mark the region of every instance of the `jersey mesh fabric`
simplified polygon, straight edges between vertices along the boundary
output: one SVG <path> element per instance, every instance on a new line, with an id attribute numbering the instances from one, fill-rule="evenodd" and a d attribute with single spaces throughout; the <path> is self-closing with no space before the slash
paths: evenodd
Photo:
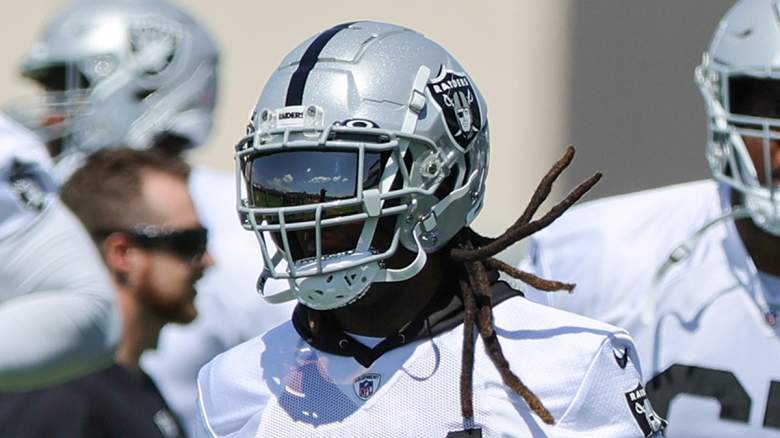
<path id="1" fill-rule="evenodd" d="M 465 429 L 460 412 L 460 384 L 462 327 L 388 352 L 366 370 L 353 359 L 319 352 L 300 339 L 290 324 L 285 324 L 262 337 L 221 355 L 202 370 L 199 378 L 201 407 L 206 436 L 252 437 L 257 436 L 318 437 L 444 437 L 450 432 Z M 529 409 L 523 400 L 505 386 L 480 341 L 476 345 L 474 384 L 475 424 L 482 429 L 482 437 L 517 436 L 550 437 L 642 437 L 624 394 L 636 388 L 640 382 L 633 345 L 628 336 L 608 326 L 596 326 L 580 317 L 515 298 L 496 307 L 497 330 L 508 359 L 514 369 L 561 423 L 557 426 L 544 425 Z M 377 389 L 365 402 L 359 398 L 355 386 L 365 375 L 375 373 L 382 377 Z M 631 352 L 625 368 L 621 368 L 613 357 L 613 349 Z"/>

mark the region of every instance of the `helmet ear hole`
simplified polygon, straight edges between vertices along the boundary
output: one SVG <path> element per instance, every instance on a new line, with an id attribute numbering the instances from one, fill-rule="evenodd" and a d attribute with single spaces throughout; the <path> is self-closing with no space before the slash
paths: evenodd
<path id="1" fill-rule="evenodd" d="M 469 149 L 465 152 L 464 157 L 464 162 L 465 164 L 463 168 L 464 174 L 464 180 L 467 180 L 471 172 L 471 155 L 472 149 Z"/>
<path id="2" fill-rule="evenodd" d="M 136 98 L 139 102 L 142 101 L 155 92 L 158 89 L 141 89 L 136 92 L 135 95 Z"/>
<path id="3" fill-rule="evenodd" d="M 445 179 L 444 179 L 436 190 L 434 194 L 439 200 L 443 199 L 454 190 L 455 186 L 458 177 L 458 173 L 453 169 Z"/>

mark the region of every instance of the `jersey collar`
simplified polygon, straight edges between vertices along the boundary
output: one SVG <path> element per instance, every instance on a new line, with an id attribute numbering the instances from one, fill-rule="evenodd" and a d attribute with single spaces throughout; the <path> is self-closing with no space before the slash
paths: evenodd
<path id="1" fill-rule="evenodd" d="M 443 288 L 423 310 L 418 317 L 396 334 L 386 338 L 372 348 L 368 347 L 336 326 L 326 326 L 315 335 L 308 326 L 308 307 L 299 303 L 294 310 L 292 320 L 294 328 L 303 339 L 314 348 L 334 355 L 352 357 L 363 367 L 368 368 L 386 352 L 421 339 L 428 339 L 458 326 L 463 322 L 465 313 L 460 291 L 454 291 Z M 513 296 L 523 296 L 522 292 L 511 288 L 505 281 L 499 281 L 499 273 L 491 270 L 488 274 L 491 285 L 493 307 Z"/>

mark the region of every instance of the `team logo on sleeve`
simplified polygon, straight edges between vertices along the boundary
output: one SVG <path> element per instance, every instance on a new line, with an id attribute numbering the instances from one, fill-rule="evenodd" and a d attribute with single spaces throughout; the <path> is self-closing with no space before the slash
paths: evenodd
<path id="1" fill-rule="evenodd" d="M 639 383 L 635 389 L 625 393 L 625 396 L 630 410 L 635 420 L 642 431 L 645 437 L 650 437 L 654 434 L 663 430 L 666 426 L 666 421 L 656 414 L 650 402 L 647 397 L 645 388 Z"/>
<path id="2" fill-rule="evenodd" d="M 353 387 L 357 396 L 363 400 L 369 399 L 376 391 L 379 387 L 381 382 L 381 374 L 370 373 L 368 374 L 364 374 L 360 376 L 353 381 Z"/>
<path id="3" fill-rule="evenodd" d="M 11 190 L 17 197 L 21 205 L 25 208 L 36 213 L 42 211 L 46 204 L 49 193 L 53 192 L 53 184 L 36 164 L 26 163 L 16 160 L 12 163 L 9 179 L 8 177 Z"/>
<path id="4" fill-rule="evenodd" d="M 428 91 L 444 116 L 449 133 L 460 146 L 465 149 L 482 129 L 482 117 L 477 96 L 469 78 L 464 74 L 452 71 L 442 67 L 437 77 L 431 80 L 427 85 Z"/>

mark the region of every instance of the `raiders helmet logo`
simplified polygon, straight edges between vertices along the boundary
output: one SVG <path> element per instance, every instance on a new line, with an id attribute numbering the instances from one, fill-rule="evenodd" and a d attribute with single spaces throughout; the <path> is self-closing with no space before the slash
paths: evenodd
<path id="1" fill-rule="evenodd" d="M 152 76 L 162 73 L 172 64 L 176 53 L 181 44 L 184 32 L 179 24 L 156 17 L 143 17 L 132 21 L 128 24 L 129 42 L 131 51 L 140 68 L 145 74 Z"/>
<path id="2" fill-rule="evenodd" d="M 482 129 L 482 117 L 477 96 L 468 78 L 465 74 L 452 71 L 442 67 L 438 75 L 428 83 L 427 88 L 435 103 L 444 116 L 449 134 L 461 148 L 465 149 Z"/>

